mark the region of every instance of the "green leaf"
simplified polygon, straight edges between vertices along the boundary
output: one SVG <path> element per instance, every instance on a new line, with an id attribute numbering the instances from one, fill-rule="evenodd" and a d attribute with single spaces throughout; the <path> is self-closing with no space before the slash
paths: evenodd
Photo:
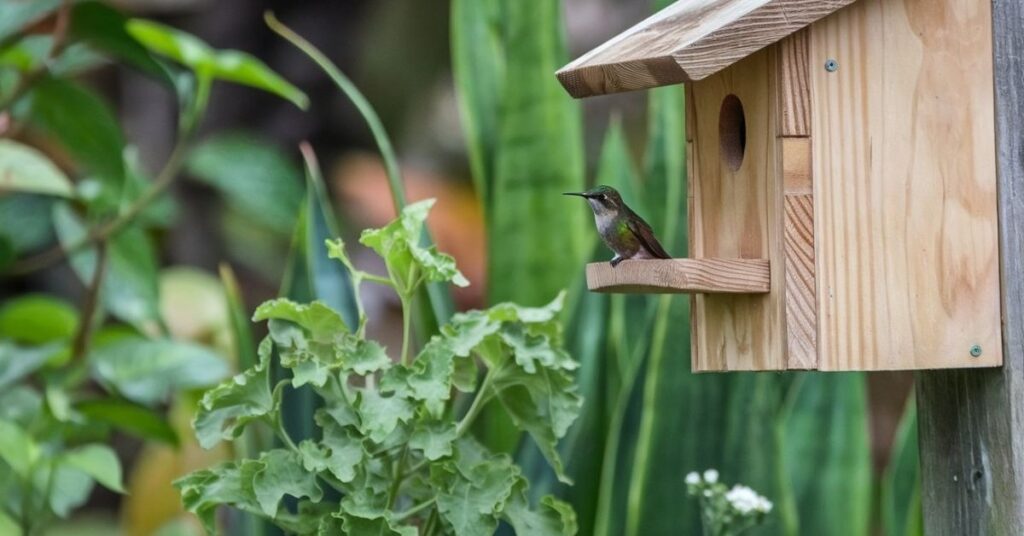
<path id="1" fill-rule="evenodd" d="M 44 294 L 29 294 L 5 302 L 0 309 L 0 338 L 7 338 L 27 344 L 38 344 L 71 339 L 78 330 L 78 312 L 66 302 Z"/>
<path id="2" fill-rule="evenodd" d="M 343 427 L 335 423 L 326 423 L 323 428 L 323 435 L 322 444 L 329 450 L 329 454 L 325 461 L 327 469 L 339 480 L 344 483 L 352 482 L 356 475 L 356 470 L 363 461 L 365 454 L 361 438 L 347 427 Z"/>
<path id="3" fill-rule="evenodd" d="M 510 498 L 502 513 L 502 517 L 510 524 L 517 535 L 546 536 L 574 536 L 578 530 L 578 525 L 575 513 L 570 505 L 549 495 L 542 497 L 539 506 L 536 510 L 530 508 L 527 491 L 528 485 L 525 479 L 521 478 L 517 481 Z"/>
<path id="4" fill-rule="evenodd" d="M 205 470 L 196 471 L 181 478 L 173 483 L 181 492 L 183 506 L 199 518 L 208 534 L 217 534 L 215 516 L 217 507 L 221 505 L 230 505 L 246 511 L 257 512 L 261 510 L 255 494 L 253 483 L 256 472 L 264 468 L 263 464 L 255 460 L 246 460 L 242 462 L 226 462 Z"/>
<path id="5" fill-rule="evenodd" d="M 157 329 L 159 324 L 159 295 L 156 253 L 148 236 L 138 227 L 129 227 L 116 234 L 107 246 L 108 264 L 102 287 L 103 306 L 118 318 L 127 322 L 142 332 L 151 332 Z M 81 220 L 66 203 L 54 206 L 53 221 L 61 244 L 66 247 L 76 243 L 87 235 L 87 230 Z M 85 285 L 92 283 L 97 263 L 96 248 L 88 248 L 71 255 L 70 264 Z"/>
<path id="6" fill-rule="evenodd" d="M 308 332 L 313 340 L 320 342 L 330 342 L 339 334 L 347 333 L 348 329 L 339 314 L 322 302 L 316 301 L 309 304 L 300 304 L 285 298 L 280 298 L 263 303 L 257 308 L 253 316 L 253 321 L 261 321 L 273 319 L 284 320 L 294 323 Z"/>
<path id="7" fill-rule="evenodd" d="M 492 185 L 498 143 L 501 91 L 504 84 L 504 53 L 502 39 L 502 22 L 500 4 L 497 0 L 452 0 L 450 21 L 452 69 L 459 98 L 458 103 L 468 151 L 474 186 L 485 212 L 489 212 L 493 204 L 490 189 Z"/>
<path id="8" fill-rule="evenodd" d="M 28 433 L 18 425 L 8 421 L 0 420 L 0 458 L 6 462 L 16 474 L 26 477 L 40 456 L 40 448 Z"/>
<path id="9" fill-rule="evenodd" d="M 74 197 L 73 187 L 68 177 L 44 155 L 32 147 L 10 140 L 0 140 L 0 191 L 23 192 L 45 194 L 66 197 Z"/>
<path id="10" fill-rule="evenodd" d="M 277 146 L 245 133 L 218 134 L 205 140 L 189 154 L 186 165 L 189 176 L 218 190 L 228 204 L 246 217 L 284 235 L 290 233 L 298 213 L 303 197 L 301 174 L 291 160 Z"/>
<path id="11" fill-rule="evenodd" d="M 65 457 L 60 457 L 43 466 L 32 475 L 33 487 L 38 490 L 51 489 L 48 501 L 50 509 L 61 518 L 67 518 L 71 512 L 86 503 L 94 487 L 94 479 L 87 473 L 66 463 Z"/>
<path id="12" fill-rule="evenodd" d="M 62 0 L 8 0 L 0 4 L 0 39 L 5 39 L 28 25 L 41 19 L 60 5 Z"/>
<path id="13" fill-rule="evenodd" d="M 9 243 L 13 254 L 21 254 L 41 248 L 51 243 L 54 236 L 52 221 L 52 208 L 58 200 L 52 197 L 32 194 L 12 194 L 0 197 L 0 238 Z"/>
<path id="14" fill-rule="evenodd" d="M 107 424 L 119 430 L 141 439 L 160 442 L 173 446 L 178 446 L 179 439 L 173 427 L 168 424 L 161 415 L 146 407 L 125 401 L 113 399 L 98 399 L 81 402 L 74 406 L 75 410 L 92 422 Z"/>
<path id="15" fill-rule="evenodd" d="M 151 405 L 166 401 L 169 395 L 178 391 L 214 385 L 228 375 L 228 365 L 222 357 L 205 347 L 192 343 L 167 339 L 151 340 L 135 336 L 125 338 L 94 348 L 89 355 L 90 364 L 96 378 L 115 389 L 129 399 L 142 404 Z"/>
<path id="16" fill-rule="evenodd" d="M 391 368 L 382 378 L 380 387 L 382 392 L 392 392 L 424 402 L 429 413 L 435 417 L 440 417 L 445 407 L 445 402 L 451 397 L 451 377 L 453 373 L 453 359 L 454 353 L 447 341 L 439 337 L 434 337 L 423 349 L 410 366 L 399 365 Z"/>
<path id="17" fill-rule="evenodd" d="M 481 459 L 473 459 L 464 453 L 465 442 L 460 442 L 458 461 L 444 463 L 443 467 L 433 467 L 431 480 L 440 486 L 436 498 L 438 511 L 445 522 L 459 536 L 492 536 L 498 524 L 498 518 L 516 483 L 520 479 L 519 470 L 506 455 L 486 455 Z"/>
<path id="18" fill-rule="evenodd" d="M 94 202 L 105 211 L 112 211 L 120 201 L 126 175 L 123 157 L 125 142 L 119 124 L 107 105 L 94 93 L 70 81 L 53 78 L 43 78 L 33 88 L 32 119 L 63 146 L 77 161 L 89 170 L 102 186 L 102 192 Z"/>
<path id="19" fill-rule="evenodd" d="M 362 418 L 360 431 L 375 443 L 382 443 L 398 426 L 399 422 L 407 423 L 413 418 L 415 406 L 407 399 L 398 395 L 383 397 L 376 390 L 361 390 L 357 408 Z"/>
<path id="20" fill-rule="evenodd" d="M 206 392 L 201 400 L 194 422 L 197 437 L 201 446 L 208 449 L 223 440 L 231 440 L 238 437 L 249 422 L 266 418 L 278 409 L 269 385 L 269 370 L 272 342 L 269 337 L 263 340 L 259 346 L 260 361 L 257 365 Z"/>
<path id="21" fill-rule="evenodd" d="M 150 21 L 134 18 L 127 23 L 127 32 L 149 50 L 168 57 L 201 74 L 264 90 L 286 99 L 304 110 L 308 107 L 308 96 L 276 74 L 260 60 L 246 53 L 233 50 L 217 51 L 196 37 L 171 27 Z"/>
<path id="22" fill-rule="evenodd" d="M 53 343 L 42 346 L 22 347 L 0 339 L 0 389 L 4 389 L 31 374 L 44 365 L 65 347 L 62 343 Z"/>
<path id="23" fill-rule="evenodd" d="M 535 374 L 528 373 L 517 365 L 508 364 L 495 374 L 493 383 L 496 396 L 517 427 L 529 433 L 562 482 L 572 484 L 571 480 L 565 473 L 563 465 L 556 449 L 557 440 L 564 436 L 570 426 L 577 418 L 583 401 L 576 392 L 576 387 L 571 378 L 563 372 L 540 368 Z"/>
<path id="24" fill-rule="evenodd" d="M 63 52 L 55 58 L 50 57 L 54 40 L 52 35 L 31 35 L 25 37 L 15 44 L 0 51 L 0 65 L 8 66 L 25 73 L 44 67 L 52 76 L 70 77 L 97 67 L 105 62 L 104 58 L 83 44 L 75 43 L 66 46 Z"/>
<path id="25" fill-rule="evenodd" d="M 145 47 L 128 34 L 126 27 L 128 20 L 123 14 L 99 1 L 76 2 L 72 9 L 70 31 L 72 36 L 123 61 L 148 75 L 169 86 L 173 84 L 167 69 L 157 62 Z"/>
<path id="26" fill-rule="evenodd" d="M 880 501 L 884 534 L 891 536 L 920 536 L 924 535 L 921 505 L 921 480 L 919 462 L 917 420 L 917 409 L 914 397 L 910 396 L 896 432 L 888 465 L 882 476 Z"/>
<path id="27" fill-rule="evenodd" d="M 420 239 L 427 216 L 434 203 L 433 198 L 407 205 L 402 211 L 399 218 L 382 228 L 364 230 L 359 241 L 379 254 L 385 261 L 398 286 L 399 293 L 408 294 L 414 290 L 413 269 L 418 269 L 421 276 L 425 277 L 427 281 L 442 282 L 450 281 L 457 286 L 466 287 L 469 283 L 456 267 L 453 257 L 437 252 L 435 245 L 425 248 L 420 245 Z"/>
<path id="28" fill-rule="evenodd" d="M 30 426 L 40 415 L 43 409 L 43 399 L 32 387 L 24 385 L 0 386 L 0 420 L 12 422 L 24 426 Z"/>
<path id="29" fill-rule="evenodd" d="M 386 513 L 373 514 L 359 513 L 353 513 L 343 508 L 342 512 L 333 515 L 341 521 L 341 534 L 346 534 L 364 536 L 415 536 L 419 533 L 415 527 L 405 526 L 395 526 Z"/>
<path id="30" fill-rule="evenodd" d="M 253 489 L 258 503 L 264 514 L 274 518 L 277 514 L 280 501 L 286 494 L 298 498 L 307 497 L 317 503 L 324 495 L 317 482 L 315 474 L 306 471 L 303 467 L 301 457 L 294 452 L 282 449 L 276 449 L 262 453 L 258 462 L 262 467 L 256 470 L 253 477 Z"/>
<path id="31" fill-rule="evenodd" d="M 69 451 L 62 454 L 62 463 L 70 467 L 81 471 L 97 481 L 105 487 L 113 491 L 124 493 L 125 491 L 122 485 L 122 475 L 120 463 L 115 453 L 110 447 L 100 444 L 90 444 Z"/>
<path id="32" fill-rule="evenodd" d="M 434 422 L 419 423 L 414 429 L 409 441 L 409 447 L 420 450 L 428 460 L 435 461 L 447 456 L 451 455 L 453 443 L 457 437 L 455 425 L 449 421 L 432 421 Z"/>

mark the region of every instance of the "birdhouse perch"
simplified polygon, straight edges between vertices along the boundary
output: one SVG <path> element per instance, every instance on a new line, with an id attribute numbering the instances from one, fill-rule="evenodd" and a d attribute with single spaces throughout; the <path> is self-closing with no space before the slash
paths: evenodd
<path id="1" fill-rule="evenodd" d="M 991 2 L 987 0 L 681 0 L 562 68 L 556 75 L 572 96 L 584 97 L 685 82 L 687 90 L 687 156 L 689 179 L 690 259 L 626 261 L 614 268 L 606 264 L 587 266 L 588 285 L 597 292 L 692 293 L 692 367 L 698 371 L 811 369 L 835 371 L 991 367 L 1002 363 Z"/>

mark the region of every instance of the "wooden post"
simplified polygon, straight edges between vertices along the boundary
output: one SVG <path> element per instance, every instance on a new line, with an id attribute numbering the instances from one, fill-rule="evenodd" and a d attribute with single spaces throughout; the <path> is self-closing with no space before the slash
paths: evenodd
<path id="1" fill-rule="evenodd" d="M 969 369 L 920 372 L 917 376 L 917 399 L 919 414 L 919 444 L 922 472 L 924 520 L 927 535 L 1017 535 L 1024 534 L 1024 4 L 1019 0 L 992 0 L 997 152 L 1001 262 L 1003 343 L 1004 366 L 1000 369 Z M 967 105 L 950 101 L 949 106 Z"/>

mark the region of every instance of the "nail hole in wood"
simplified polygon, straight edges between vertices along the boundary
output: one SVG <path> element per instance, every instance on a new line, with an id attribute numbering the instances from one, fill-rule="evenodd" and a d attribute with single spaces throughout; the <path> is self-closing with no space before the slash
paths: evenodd
<path id="1" fill-rule="evenodd" d="M 737 172 L 743 163 L 746 144 L 746 126 L 743 106 L 739 98 L 730 93 L 723 101 L 720 113 L 719 131 L 721 157 L 730 170 Z"/>

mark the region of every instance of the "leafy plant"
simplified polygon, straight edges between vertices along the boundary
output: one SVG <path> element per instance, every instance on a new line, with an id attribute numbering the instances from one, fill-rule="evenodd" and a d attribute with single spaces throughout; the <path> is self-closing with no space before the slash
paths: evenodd
<path id="1" fill-rule="evenodd" d="M 26 295 L 0 304 L 0 497 L 0 527 L 17 526 L 25 535 L 37 534 L 84 503 L 96 484 L 122 493 L 122 470 L 116 452 L 107 444 L 115 431 L 158 443 L 177 445 L 180 440 L 164 414 L 182 394 L 214 385 L 229 375 L 229 362 L 209 347 L 172 337 L 161 313 L 158 281 L 161 273 L 153 231 L 171 224 L 175 206 L 165 194 L 192 149 L 212 83 L 218 79 L 256 87 L 305 106 L 305 96 L 256 59 L 240 52 L 215 50 L 191 35 L 146 20 L 131 20 L 101 2 L 8 2 L 0 7 L 0 139 L 0 270 L 13 277 L 33 273 L 65 259 L 86 290 L 78 307 L 50 295 Z M 108 60 L 119 61 L 155 79 L 178 96 L 179 115 L 175 145 L 161 170 L 152 178 L 139 166 L 133 149 L 105 101 L 73 77 Z M 68 157 L 56 165 L 45 151 L 55 149 Z M 49 36 L 35 33 L 39 28 L 54 28 Z"/>
<path id="2" fill-rule="evenodd" d="M 575 514 L 567 504 L 548 495 L 532 508 L 527 493 L 529 483 L 508 455 L 492 452 L 475 439 L 470 428 L 487 405 L 496 402 L 510 414 L 516 427 L 530 435 L 560 479 L 569 482 L 555 446 L 578 416 L 582 401 L 575 391 L 571 374 L 578 364 L 561 348 L 562 334 L 558 318 L 565 294 L 543 307 L 523 307 L 506 303 L 484 310 L 457 314 L 411 358 L 410 299 L 426 281 L 468 285 L 451 257 L 419 244 L 424 222 L 433 201 L 409 204 L 395 221 L 382 228 L 363 231 L 360 242 L 384 258 L 388 276 L 382 277 L 355 269 L 340 240 L 327 241 L 328 253 L 348 270 L 356 291 L 364 281 L 394 289 L 403 304 L 403 345 L 397 362 L 392 362 L 381 345 L 365 337 L 367 318 L 357 295 L 358 321 L 349 326 L 335 310 L 320 301 L 302 304 L 286 299 L 274 299 L 255 309 L 254 321 L 268 321 L 269 335 L 259 344 L 257 364 L 205 394 L 194 423 L 197 436 L 205 448 L 240 437 L 246 427 L 260 425 L 272 430 L 284 446 L 188 475 L 177 481 L 185 504 L 213 533 L 217 506 L 228 505 L 264 518 L 292 533 L 406 534 L 492 534 L 503 520 L 520 534 L 575 534 Z M 280 406 L 284 391 L 309 385 L 323 404 L 316 412 L 317 437 L 296 443 L 285 429 Z M 275 360 L 291 374 L 272 385 L 269 373 Z M 454 392 L 471 399 L 465 411 L 458 411 Z M 286 495 L 299 500 L 294 508 L 281 503 Z"/>

